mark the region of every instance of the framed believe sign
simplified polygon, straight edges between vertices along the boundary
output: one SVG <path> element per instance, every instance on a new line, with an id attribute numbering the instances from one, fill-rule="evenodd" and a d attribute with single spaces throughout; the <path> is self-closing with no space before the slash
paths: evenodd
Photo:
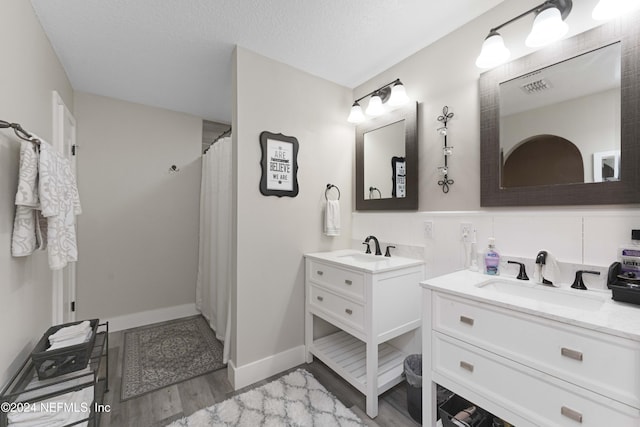
<path id="1" fill-rule="evenodd" d="M 299 145 L 296 138 L 264 131 L 260 135 L 260 144 L 262 153 L 261 162 L 262 171 L 260 183 L 260 192 L 266 196 L 276 196 L 280 197 L 284 196 L 295 197 L 298 193 L 297 170 L 298 169 L 297 158 Z"/>

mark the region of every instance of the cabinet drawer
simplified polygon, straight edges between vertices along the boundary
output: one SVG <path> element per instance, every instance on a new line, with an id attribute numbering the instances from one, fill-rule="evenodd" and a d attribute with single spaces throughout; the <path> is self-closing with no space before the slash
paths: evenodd
<path id="1" fill-rule="evenodd" d="M 364 274 L 342 269 L 313 261 L 310 263 L 311 269 L 309 276 L 312 281 L 332 289 L 337 292 L 364 300 Z"/>
<path id="2" fill-rule="evenodd" d="M 620 403 L 542 373 L 442 334 L 433 333 L 432 340 L 433 370 L 438 373 L 454 381 L 467 385 L 470 389 L 542 426 L 595 427 L 611 426 L 622 427 L 640 426 L 640 411 Z"/>
<path id="3" fill-rule="evenodd" d="M 327 313 L 341 321 L 346 323 L 350 326 L 362 331 L 364 330 L 364 307 L 361 305 L 348 300 L 316 286 L 311 286 L 310 289 L 309 301 L 310 305 L 319 309 Z"/>
<path id="4" fill-rule="evenodd" d="M 628 373 L 640 371 L 640 343 L 601 333 L 488 305 L 435 293 L 433 312 L 434 329 L 446 334 L 486 349 L 490 351 L 632 406 L 640 409 L 640 377 Z"/>

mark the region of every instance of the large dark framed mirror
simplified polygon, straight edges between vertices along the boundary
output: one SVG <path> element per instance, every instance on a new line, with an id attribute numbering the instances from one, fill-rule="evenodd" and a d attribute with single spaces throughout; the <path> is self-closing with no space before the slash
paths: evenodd
<path id="1" fill-rule="evenodd" d="M 417 127 L 417 103 L 412 104 L 389 112 L 382 116 L 371 119 L 356 127 L 356 210 L 417 210 L 419 193 L 418 188 L 418 150 Z"/>
<path id="2" fill-rule="evenodd" d="M 481 109 L 481 203 L 482 207 L 511 206 L 609 204 L 640 203 L 640 48 L 640 13 L 603 25 L 481 74 L 479 85 Z"/>

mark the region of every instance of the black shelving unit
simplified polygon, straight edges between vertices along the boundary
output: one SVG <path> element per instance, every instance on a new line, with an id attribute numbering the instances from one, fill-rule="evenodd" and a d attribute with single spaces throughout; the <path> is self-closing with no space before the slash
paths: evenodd
<path id="1" fill-rule="evenodd" d="M 102 409 L 104 394 L 109 391 L 108 386 L 109 367 L 108 367 L 109 347 L 108 343 L 109 323 L 105 322 L 98 325 L 95 341 L 87 367 L 89 368 L 41 381 L 37 379 L 35 367 L 30 357 L 26 360 L 2 391 L 0 395 L 0 401 L 3 405 L 3 409 L 7 406 L 14 408 L 19 405 L 32 407 L 45 400 L 68 393 L 81 390 L 87 387 L 93 386 L 93 400 L 86 416 L 65 426 L 72 426 L 87 422 L 88 426 L 95 427 L 99 426 Z M 8 412 L 4 410 L 0 414 L 0 427 L 8 427 Z"/>

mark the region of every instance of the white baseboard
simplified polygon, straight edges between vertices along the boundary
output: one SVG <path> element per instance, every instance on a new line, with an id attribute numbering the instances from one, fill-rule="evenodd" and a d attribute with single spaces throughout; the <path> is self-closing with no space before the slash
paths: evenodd
<path id="1" fill-rule="evenodd" d="M 305 363 L 305 346 L 301 345 L 285 351 L 250 363 L 237 368 L 231 359 L 228 364 L 228 378 L 234 389 L 237 390 L 279 373 L 298 365 Z"/>
<path id="2" fill-rule="evenodd" d="M 141 312 L 104 319 L 100 321 L 109 321 L 109 328 L 110 332 L 118 331 L 146 325 L 175 319 L 195 315 L 199 313 L 196 308 L 195 303 L 186 304 Z"/>

